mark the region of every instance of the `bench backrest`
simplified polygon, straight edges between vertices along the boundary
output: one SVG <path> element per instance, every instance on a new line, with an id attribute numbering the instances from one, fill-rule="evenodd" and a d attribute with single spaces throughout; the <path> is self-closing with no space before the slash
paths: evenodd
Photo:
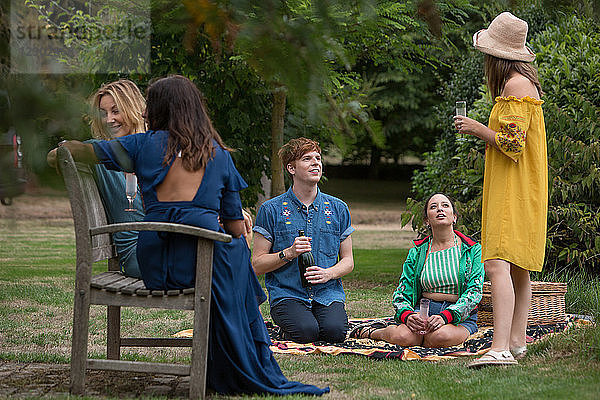
<path id="1" fill-rule="evenodd" d="M 73 161 L 70 151 L 65 147 L 58 147 L 58 161 L 64 180 L 69 197 L 74 220 L 78 263 L 81 256 L 92 262 L 116 258 L 116 251 L 110 234 L 102 234 L 91 237 L 90 228 L 106 225 L 108 220 L 104 206 L 96 184 L 94 166 Z"/>

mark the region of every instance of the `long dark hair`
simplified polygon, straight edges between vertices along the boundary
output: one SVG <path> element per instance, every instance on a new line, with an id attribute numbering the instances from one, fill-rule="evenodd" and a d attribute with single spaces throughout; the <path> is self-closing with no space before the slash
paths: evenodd
<path id="1" fill-rule="evenodd" d="M 544 94 L 541 87 L 535 67 L 531 64 L 526 62 L 499 58 L 485 53 L 484 64 L 484 69 L 487 87 L 490 95 L 492 96 L 492 100 L 501 95 L 507 80 L 511 72 L 514 71 L 530 80 L 536 88 L 540 97 Z"/>
<path id="2" fill-rule="evenodd" d="M 196 171 L 204 168 L 214 154 L 213 139 L 224 149 L 229 150 L 224 144 L 220 136 L 213 126 L 205 108 L 201 93 L 198 89 L 188 78 L 178 75 L 171 75 L 156 81 L 149 86 L 147 92 L 147 117 L 150 130 L 165 130 L 169 131 L 168 142 L 164 161 L 165 165 L 181 150 L 182 166 L 189 171 Z"/>

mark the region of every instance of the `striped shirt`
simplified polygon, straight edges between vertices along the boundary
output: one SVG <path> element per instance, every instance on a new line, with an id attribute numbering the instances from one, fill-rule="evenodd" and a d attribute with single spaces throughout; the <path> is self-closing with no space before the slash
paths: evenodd
<path id="1" fill-rule="evenodd" d="M 460 244 L 450 248 L 434 252 L 429 253 L 420 277 L 420 281 L 423 292 L 453 294 L 460 294 L 459 281 Z"/>

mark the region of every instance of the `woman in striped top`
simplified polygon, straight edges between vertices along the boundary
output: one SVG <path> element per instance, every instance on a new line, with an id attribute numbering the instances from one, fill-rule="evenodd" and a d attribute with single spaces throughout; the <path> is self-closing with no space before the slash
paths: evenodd
<path id="1" fill-rule="evenodd" d="M 394 319 L 397 323 L 389 325 L 379 322 L 359 326 L 351 332 L 351 337 L 382 340 L 403 346 L 447 347 L 460 344 L 470 335 L 477 331 L 476 307 L 481 299 L 484 275 L 483 265 L 481 261 L 481 246 L 469 237 L 453 229 L 458 216 L 451 200 L 443 194 L 434 194 L 427 201 L 424 208 L 425 222 L 431 230 L 431 236 L 415 241 L 404 264 L 398 288 L 393 295 L 393 304 L 396 311 Z M 422 298 L 429 299 L 429 310 L 427 318 L 420 315 L 420 302 Z"/>

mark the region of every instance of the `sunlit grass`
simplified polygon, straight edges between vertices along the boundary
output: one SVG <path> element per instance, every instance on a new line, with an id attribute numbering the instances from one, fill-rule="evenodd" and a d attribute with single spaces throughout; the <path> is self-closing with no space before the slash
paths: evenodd
<path id="1" fill-rule="evenodd" d="M 397 284 L 402 270 L 402 266 L 408 254 L 408 249 L 380 249 L 376 250 L 366 249 L 354 249 L 354 255 L 355 267 L 351 274 L 344 278 L 345 281 L 356 281 L 369 282 L 375 284 L 388 284 L 390 283 Z"/>

